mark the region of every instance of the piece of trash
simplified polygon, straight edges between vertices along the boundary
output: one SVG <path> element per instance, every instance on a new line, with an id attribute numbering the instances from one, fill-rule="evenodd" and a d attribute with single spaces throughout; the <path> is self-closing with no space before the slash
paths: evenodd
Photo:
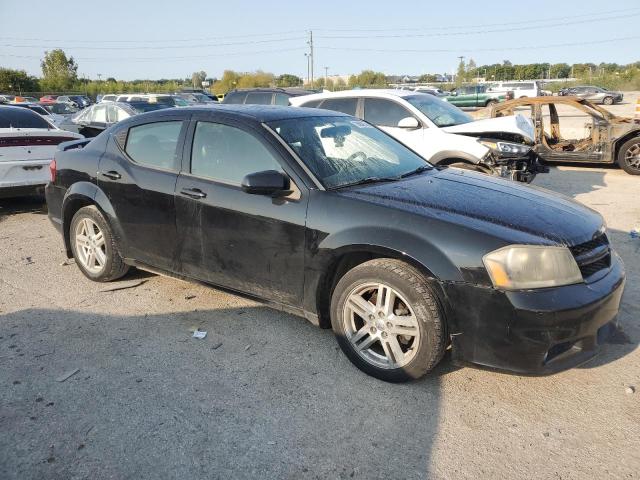
<path id="1" fill-rule="evenodd" d="M 634 239 L 640 238 L 640 226 L 635 228 L 630 231 L 630 236 L 633 240 Z"/>
<path id="2" fill-rule="evenodd" d="M 212 345 L 212 350 L 215 350 L 222 346 L 223 344 L 224 343 L 220 342 L 218 343 L 213 346 Z"/>
<path id="3" fill-rule="evenodd" d="M 32 257 L 23 257 L 22 259 L 25 265 L 28 265 L 36 263 L 32 260 Z"/>
<path id="4" fill-rule="evenodd" d="M 193 333 L 193 337 L 199 339 L 203 339 L 206 337 L 207 333 L 206 331 L 195 330 Z"/>
<path id="5" fill-rule="evenodd" d="M 186 300 L 190 300 L 196 298 L 196 295 L 187 295 L 184 297 Z"/>
<path id="6" fill-rule="evenodd" d="M 251 348 L 251 346 L 253 345 L 249 344 L 245 346 L 244 350 L 247 351 Z"/>
<path id="7" fill-rule="evenodd" d="M 129 283 L 125 285 L 121 285 L 114 287 L 100 290 L 101 293 L 108 292 L 112 292 L 127 289 L 134 288 L 139 286 L 142 285 L 148 281 L 146 280 L 141 280 L 133 283 Z"/>
<path id="8" fill-rule="evenodd" d="M 268 441 L 267 444 L 270 445 L 276 445 L 276 442 L 274 441 Z"/>
<path id="9" fill-rule="evenodd" d="M 60 382 L 64 382 L 65 381 L 80 371 L 81 370 L 77 368 L 77 369 L 70 371 L 56 378 L 56 381 Z"/>
<path id="10" fill-rule="evenodd" d="M 626 394 L 634 394 L 635 392 L 635 387 L 633 386 L 628 386 L 625 390 Z"/>
<path id="11" fill-rule="evenodd" d="M 70 265 L 74 263 L 74 260 L 72 259 L 68 259 L 60 263 L 60 266 L 66 266 Z"/>

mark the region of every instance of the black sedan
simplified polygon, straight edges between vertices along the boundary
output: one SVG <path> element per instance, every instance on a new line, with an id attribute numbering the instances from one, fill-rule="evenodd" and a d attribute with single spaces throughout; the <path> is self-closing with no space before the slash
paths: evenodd
<path id="1" fill-rule="evenodd" d="M 154 111 L 122 121 L 93 139 L 64 144 L 56 155 L 46 193 L 50 219 L 62 234 L 66 250 L 87 278 L 103 282 L 121 278 L 131 266 L 223 287 L 303 316 L 319 326 L 333 329 L 345 354 L 363 371 L 389 382 L 421 377 L 438 363 L 450 345 L 454 362 L 468 362 L 520 372 L 546 373 L 577 365 L 592 357 L 614 327 L 625 278 L 622 262 L 609 245 L 601 215 L 566 197 L 468 171 L 434 167 L 383 132 L 352 116 L 315 109 L 223 105 Z"/>

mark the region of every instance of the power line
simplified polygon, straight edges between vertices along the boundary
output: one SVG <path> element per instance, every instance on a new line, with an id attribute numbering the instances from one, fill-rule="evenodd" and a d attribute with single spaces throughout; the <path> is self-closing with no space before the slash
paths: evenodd
<path id="1" fill-rule="evenodd" d="M 385 34 L 363 35 L 325 35 L 318 37 L 324 39 L 362 39 L 385 38 L 417 38 L 438 37 L 467 36 L 492 33 L 502 33 L 515 31 L 536 30 L 545 28 L 564 27 L 570 25 L 574 25 L 592 23 L 624 18 L 625 19 L 640 16 L 640 11 L 638 13 L 590 19 L 572 21 L 559 22 L 543 25 L 532 25 L 520 27 L 513 27 L 478 30 L 470 30 L 458 32 L 439 32 L 406 34 Z"/>
<path id="2" fill-rule="evenodd" d="M 498 26 L 502 26 L 506 23 L 504 21 L 499 23 L 479 24 L 461 24 L 442 26 L 433 26 L 433 25 L 418 27 L 373 28 L 355 29 L 337 29 L 315 28 L 316 31 L 331 32 L 375 32 L 398 31 L 413 31 L 436 30 L 452 30 L 472 28 L 481 28 Z M 638 7 L 606 11 L 601 11 L 577 15 L 573 15 L 560 17 L 558 16 L 535 19 L 522 20 L 517 22 L 509 21 L 509 25 L 520 25 L 544 22 L 553 21 L 565 20 L 588 17 L 595 17 L 599 18 L 604 15 L 616 14 L 626 12 L 636 12 L 640 9 Z"/>
<path id="3" fill-rule="evenodd" d="M 640 35 L 634 36 L 623 37 L 601 40 L 564 43 L 542 45 L 509 47 L 504 46 L 488 48 L 476 48 L 464 49 L 467 53 L 484 52 L 504 51 L 525 50 L 530 50 L 561 47 L 568 47 L 590 45 L 609 43 L 630 40 L 640 39 Z M 378 53 L 453 53 L 460 52 L 461 48 L 449 49 L 383 49 L 361 48 L 354 48 L 343 46 L 316 46 L 316 49 L 325 50 L 337 50 L 363 52 Z"/>
<path id="4" fill-rule="evenodd" d="M 134 47 L 128 46 L 118 46 L 112 47 L 96 46 L 98 47 L 83 45 L 78 46 L 46 45 L 25 45 L 5 44 L 0 46 L 11 48 L 38 48 L 49 49 L 62 48 L 78 50 L 159 50 L 182 49 L 203 48 L 222 47 L 240 45 L 250 45 L 257 44 L 276 43 L 300 40 L 306 39 L 306 37 L 290 37 L 286 38 L 263 40 L 257 40 L 238 42 L 232 42 L 209 44 L 186 45 L 174 46 L 138 46 Z"/>

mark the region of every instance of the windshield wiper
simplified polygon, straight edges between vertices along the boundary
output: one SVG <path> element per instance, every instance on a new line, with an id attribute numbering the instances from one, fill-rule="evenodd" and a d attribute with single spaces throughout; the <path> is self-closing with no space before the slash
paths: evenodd
<path id="1" fill-rule="evenodd" d="M 336 189 L 350 187 L 359 185 L 376 183 L 392 181 L 396 181 L 399 177 L 366 177 L 368 178 L 361 179 L 356 181 L 338 185 L 331 188 L 332 189 Z"/>
<path id="2" fill-rule="evenodd" d="M 431 169 L 432 167 L 428 165 L 423 165 L 413 170 L 403 174 L 398 177 L 399 178 L 405 178 Z"/>

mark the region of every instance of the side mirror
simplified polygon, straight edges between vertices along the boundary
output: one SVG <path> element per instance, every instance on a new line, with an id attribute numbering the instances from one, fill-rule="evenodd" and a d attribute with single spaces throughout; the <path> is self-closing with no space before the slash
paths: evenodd
<path id="1" fill-rule="evenodd" d="M 405 117 L 398 122 L 398 128 L 409 129 L 416 129 L 420 127 L 420 125 L 418 121 L 415 117 Z"/>
<path id="2" fill-rule="evenodd" d="M 267 170 L 246 175 L 242 180 L 241 187 L 244 192 L 251 194 L 272 196 L 276 196 L 290 192 L 290 179 L 284 173 L 273 170 Z"/>

